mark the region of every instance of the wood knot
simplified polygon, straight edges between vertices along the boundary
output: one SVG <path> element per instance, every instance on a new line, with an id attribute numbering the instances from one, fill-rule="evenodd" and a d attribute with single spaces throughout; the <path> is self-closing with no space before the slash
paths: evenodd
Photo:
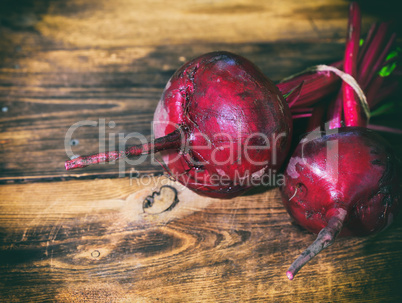
<path id="1" fill-rule="evenodd" d="M 178 196 L 177 190 L 173 187 L 168 185 L 163 185 L 165 186 L 160 187 L 159 191 L 155 191 L 150 195 L 145 198 L 143 202 L 143 212 L 151 214 L 159 214 L 173 209 L 179 201 Z"/>
<path id="2" fill-rule="evenodd" d="M 92 251 L 91 255 L 93 258 L 97 258 L 101 255 L 100 254 L 99 250 L 95 250 L 93 251 Z"/>

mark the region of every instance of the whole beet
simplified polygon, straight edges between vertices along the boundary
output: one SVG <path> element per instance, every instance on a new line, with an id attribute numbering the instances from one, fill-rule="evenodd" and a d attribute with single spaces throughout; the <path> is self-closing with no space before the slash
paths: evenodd
<path id="1" fill-rule="evenodd" d="M 174 131 L 178 125 L 184 126 L 188 148 L 186 154 L 179 150 L 170 150 L 163 152 L 163 159 L 171 173 L 180 182 L 201 194 L 228 199 L 249 189 L 252 177 L 253 184 L 257 184 L 262 176 L 279 168 L 285 159 L 289 146 L 292 128 L 292 123 L 287 104 L 276 86 L 253 64 L 243 57 L 227 52 L 213 52 L 194 59 L 180 68 L 168 82 L 154 115 L 154 129 L 155 137 L 162 137 Z"/>
<path id="2" fill-rule="evenodd" d="M 356 2 L 352 2 L 349 7 L 349 16 L 343 65 L 343 71 L 330 69 L 343 79 L 341 89 L 329 105 L 325 102 L 313 109 L 307 130 L 330 128 L 326 133 L 312 131 L 299 143 L 287 166 L 285 174 L 285 185 L 281 188 L 283 203 L 290 214 L 298 224 L 310 231 L 318 234 L 316 240 L 292 263 L 287 272 L 288 279 L 292 280 L 297 272 L 310 260 L 321 251 L 333 243 L 337 235 L 367 235 L 375 233 L 389 226 L 398 211 L 400 201 L 399 164 L 388 143 L 377 134 L 367 128 L 371 109 L 378 100 L 366 96 L 369 87 L 378 80 L 379 67 L 387 64 L 386 56 L 396 35 L 387 36 L 387 25 L 383 23 L 371 38 L 367 37 L 360 52 L 360 39 L 361 19 L 360 8 Z M 374 85 L 377 91 L 382 85 Z"/>
<path id="3" fill-rule="evenodd" d="M 166 170 L 181 183 L 200 194 L 220 198 L 230 198 L 241 194 L 254 185 L 258 185 L 266 174 L 273 174 L 283 164 L 291 143 L 292 121 L 288 106 L 278 89 L 255 65 L 243 57 L 227 52 L 213 52 L 201 56 L 187 63 L 177 70 L 168 82 L 156 109 L 153 120 L 155 141 L 148 144 L 135 146 L 123 151 L 110 152 L 96 155 L 77 158 L 66 162 L 66 169 L 81 167 L 96 163 L 114 160 L 126 156 L 132 156 L 154 152 L 163 151 L 163 159 Z"/>
<path id="4" fill-rule="evenodd" d="M 400 192 L 397 168 L 397 160 L 388 144 L 376 133 L 366 128 L 356 127 L 345 127 L 331 130 L 325 134 L 319 133 L 311 133 L 301 141 L 292 156 L 285 172 L 285 184 L 281 189 L 283 203 L 289 213 L 297 223 L 313 233 L 319 233 L 316 241 L 292 264 L 287 273 L 289 279 L 292 279 L 302 266 L 322 250 L 333 243 L 337 234 L 362 236 L 375 233 L 385 228 L 393 221 L 399 206 Z"/>

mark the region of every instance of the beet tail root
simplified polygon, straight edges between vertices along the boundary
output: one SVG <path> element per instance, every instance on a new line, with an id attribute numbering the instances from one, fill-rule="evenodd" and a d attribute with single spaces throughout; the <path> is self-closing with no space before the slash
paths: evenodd
<path id="1" fill-rule="evenodd" d="M 155 139 L 155 141 L 149 143 L 132 146 L 125 150 L 119 151 L 113 151 L 96 154 L 87 156 L 83 156 L 72 159 L 65 162 L 65 166 L 66 170 L 70 170 L 78 168 L 83 168 L 87 166 L 100 163 L 107 162 L 115 161 L 124 157 L 130 157 L 142 155 L 169 149 L 179 149 L 182 144 L 183 134 L 183 130 L 179 128 L 171 133 L 163 137 Z"/>
<path id="2" fill-rule="evenodd" d="M 295 260 L 289 268 L 286 274 L 289 280 L 293 280 L 295 276 L 298 272 L 305 264 L 316 256 L 320 252 L 334 243 L 336 237 L 343 227 L 343 223 L 347 215 L 347 211 L 343 209 L 338 209 L 337 215 L 333 216 L 328 222 L 327 226 L 322 229 L 319 233 L 315 241 Z"/>

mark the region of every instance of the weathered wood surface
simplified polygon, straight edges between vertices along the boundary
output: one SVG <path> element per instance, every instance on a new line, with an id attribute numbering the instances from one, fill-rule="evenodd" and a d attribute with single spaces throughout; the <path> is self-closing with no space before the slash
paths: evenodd
<path id="1" fill-rule="evenodd" d="M 208 51 L 225 50 L 236 52 L 252 60 L 273 80 L 278 80 L 314 64 L 334 61 L 342 56 L 347 14 L 347 3 L 340 1 L 309 2 L 283 1 L 272 6 L 255 0 L 242 2 L 220 1 L 214 2 L 194 1 L 68 1 L 43 0 L 39 1 L 22 0 L 16 2 L 8 0 L 2 3 L 1 20 L 0 96 L 1 107 L 8 110 L 0 112 L 1 141 L 0 182 L 99 177 L 114 177 L 118 175 L 118 166 L 107 165 L 92 167 L 80 172 L 65 173 L 62 163 L 67 159 L 64 143 L 67 131 L 73 124 L 82 121 L 106 122 L 104 144 L 99 148 L 99 127 L 82 126 L 73 133 L 74 153 L 81 155 L 119 146 L 119 135 L 128 136 L 136 131 L 149 138 L 153 113 L 165 85 L 171 75 L 185 61 Z M 162 173 L 161 167 L 146 161 L 135 168 L 144 173 Z M 372 16 L 364 19 L 366 28 Z M 115 143 L 109 144 L 109 136 L 115 139 Z M 115 124 L 114 128 L 109 127 L 109 121 Z M 137 142 L 132 138 L 127 144 Z"/>
<path id="2" fill-rule="evenodd" d="M 0 187 L 2 194 L 1 215 L 0 289 L 4 302 L 23 300 L 34 301 L 83 302 L 85 298 L 92 302 L 243 302 L 249 301 L 274 302 L 312 301 L 317 302 L 396 302 L 401 299 L 402 257 L 402 225 L 400 221 L 378 236 L 361 239 L 340 239 L 303 269 L 293 282 L 288 281 L 285 273 L 288 266 L 314 236 L 292 224 L 280 201 L 279 193 L 276 189 L 229 200 L 206 199 L 194 194 L 177 184 L 179 202 L 169 211 L 158 213 L 165 207 L 153 212 L 153 207 L 143 212 L 143 200 L 168 182 L 164 179 L 135 179 L 121 178 L 110 180 L 95 180 L 5 185 Z"/>
<path id="3" fill-rule="evenodd" d="M 76 154 L 80 155 L 98 152 L 100 148 L 107 150 L 114 150 L 122 146 L 138 143 L 138 139 L 122 140 L 121 136 L 129 138 L 138 133 L 149 139 L 154 110 L 164 87 L 170 77 L 186 58 L 191 58 L 208 51 L 227 50 L 244 55 L 260 66 L 266 74 L 272 74 L 277 80 L 318 62 L 329 62 L 342 52 L 343 46 L 339 43 L 324 43 L 320 45 L 312 45 L 308 43 L 279 43 L 275 44 L 223 44 L 162 46 L 155 48 L 143 58 L 134 59 L 131 54 L 144 51 L 142 47 L 133 47 L 128 50 L 119 50 L 107 55 L 102 50 L 83 55 L 83 50 L 69 51 L 69 56 L 79 70 L 57 73 L 53 70 L 64 70 L 66 50 L 44 50 L 29 58 L 29 63 L 35 65 L 45 61 L 47 65 L 33 76 L 22 68 L 21 63 L 19 69 L 7 71 L 3 74 L 5 84 L 1 89 L 7 95 L 2 106 L 7 106 L 8 111 L 2 114 L 2 148 L 0 152 L 1 157 L 8 160 L 1 162 L 0 181 L 27 180 L 83 177 L 119 176 L 119 165 L 98 165 L 78 171 L 66 172 L 62 163 L 68 159 L 65 149 L 66 136 L 79 144 L 71 147 L 69 138 L 66 145 Z M 117 53 L 125 63 L 117 66 L 106 64 L 94 71 L 92 67 L 86 67 L 82 60 L 102 60 L 98 56 L 110 56 Z M 152 165 L 149 156 L 145 161 L 136 165 L 135 170 L 144 173 L 163 173 L 159 163 Z M 98 126 L 81 126 L 68 137 L 70 127 L 81 121 L 90 121 Z M 122 170 L 128 173 L 133 166 L 127 166 Z M 300 51 L 306 55 L 300 61 Z M 110 144 L 110 137 L 116 142 Z M 37 84 L 28 84 L 31 80 Z"/>
<path id="4" fill-rule="evenodd" d="M 213 3 L 168 2 L 161 8 L 163 2 L 111 1 L 69 1 L 68 5 L 61 1 L 44 0 L 40 1 L 20 0 L 19 6 L 15 6 L 15 1 L 2 1 L 1 13 L 0 68 L 0 143 L 0 182 L 62 180 L 73 178 L 116 177 L 121 170 L 127 175 L 132 167 L 120 168 L 116 165 L 105 165 L 87 168 L 86 171 L 66 173 L 62 164 L 66 160 L 65 141 L 70 127 L 79 121 L 91 121 L 99 126 L 83 126 L 77 129 L 66 143 L 76 155 L 96 152 L 100 149 L 113 150 L 126 142 L 118 136 L 129 138 L 135 131 L 150 139 L 153 112 L 168 79 L 183 62 L 208 51 L 227 50 L 244 55 L 259 66 L 264 73 L 276 81 L 312 65 L 332 62 L 342 57 L 347 14 L 347 3 L 343 1 L 309 1 L 301 3 L 288 0 L 272 6 L 255 0 L 237 4 L 224 1 Z M 159 164 L 153 165 L 149 159 L 135 166 L 137 172 L 162 174 Z M 370 15 L 364 17 L 364 29 L 374 20 Z M 105 131 L 100 133 L 102 120 L 105 122 Z M 133 144 L 139 142 L 132 138 L 126 144 Z"/>
<path id="5" fill-rule="evenodd" d="M 293 224 L 282 207 L 277 189 L 255 193 L 227 201 L 203 199 L 177 185 L 180 201 L 169 211 L 153 214 L 165 209 L 163 205 L 155 205 L 143 211 L 143 199 L 160 188 L 162 179 L 147 179 L 142 176 L 162 173 L 161 168 L 148 160 L 135 167 L 140 174 L 138 179 L 118 178 L 119 166 L 107 164 L 66 173 L 62 164 L 67 158 L 64 143 L 67 130 L 76 122 L 87 120 L 105 123 L 105 148 L 118 147 L 118 134 L 128 135 L 136 131 L 149 138 L 153 113 L 164 86 L 171 75 L 184 61 L 208 51 L 221 50 L 233 51 L 249 58 L 275 81 L 311 65 L 336 60 L 342 56 L 348 2 L 343 0 L 305 1 L 284 0 L 263 2 L 255 0 L 222 1 L 54 0 L 1 0 L 0 5 L 0 216 L 0 302 L 11 302 L 263 302 L 309 301 L 326 302 L 402 302 L 402 228 L 400 220 L 380 235 L 363 239 L 341 239 L 307 266 L 293 282 L 288 281 L 285 274 L 287 267 L 314 237 Z M 77 155 L 99 150 L 99 127 L 88 126 L 77 129 L 72 137 L 71 148 Z M 372 21 L 399 14 L 398 10 L 386 10 L 392 2 L 363 1 L 364 30 Z M 394 126 L 400 125 L 399 115 L 395 114 L 384 119 Z M 401 147 L 400 137 L 390 136 L 394 146 Z M 72 179 L 104 179 L 62 181 Z M 128 174 L 131 166 L 122 170 Z"/>

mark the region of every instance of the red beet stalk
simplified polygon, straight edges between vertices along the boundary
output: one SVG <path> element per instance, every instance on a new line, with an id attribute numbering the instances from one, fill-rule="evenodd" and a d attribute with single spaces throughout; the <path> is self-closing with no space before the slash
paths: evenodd
<path id="1" fill-rule="evenodd" d="M 285 95 L 294 90 L 302 84 L 297 101 L 298 102 L 290 103 L 290 109 L 309 106 L 314 104 L 325 97 L 334 92 L 339 88 L 340 82 L 340 78 L 335 74 L 329 71 L 321 71 L 317 70 L 317 67 L 311 67 L 302 72 L 284 79 L 276 85 L 284 96 Z M 342 68 L 342 62 L 336 62 L 330 65 L 337 68 Z"/>
<path id="2" fill-rule="evenodd" d="M 364 95 L 354 80 L 350 81 L 349 77 L 357 78 L 359 83 L 367 88 L 370 83 L 376 84 L 377 89 L 381 87 L 382 81 L 372 79 L 385 57 L 384 53 L 381 49 L 385 43 L 386 32 L 381 24 L 376 36 L 371 36 L 365 48 L 365 52 L 361 57 L 361 68 L 357 71 L 360 23 L 360 12 L 356 3 L 352 3 L 350 7 L 349 23 L 344 62 L 344 73 L 339 73 L 343 78 L 342 89 L 329 108 L 329 116 L 335 118 L 329 125 L 332 130 L 324 135 L 311 133 L 303 139 L 290 159 L 285 174 L 285 184 L 281 189 L 284 205 L 297 223 L 318 235 L 315 241 L 295 260 L 286 273 L 290 281 L 302 267 L 324 249 L 333 243 L 338 234 L 349 235 L 366 235 L 374 233 L 388 226 L 398 211 L 400 195 L 400 186 L 395 168 L 397 160 L 386 142 L 380 137 L 366 128 L 368 115 L 363 116 L 367 111 L 368 105 Z M 313 110 L 309 123 L 309 130 L 319 126 L 323 115 L 321 106 Z M 388 42 L 384 49 L 388 51 L 392 42 Z M 359 70 L 365 73 L 363 77 L 359 74 Z M 343 122 L 348 127 L 340 127 Z M 356 98 L 356 90 L 360 96 Z M 376 96 L 373 91 L 370 96 Z"/>
<path id="3" fill-rule="evenodd" d="M 394 43 L 396 37 L 394 33 L 389 37 L 388 32 L 389 26 L 387 23 L 383 23 L 378 26 L 375 24 L 371 27 L 359 53 L 359 39 L 360 25 L 356 24 L 360 18 L 356 13 L 355 18 L 350 20 L 351 26 L 348 36 L 348 46 L 352 51 L 344 50 L 350 55 L 356 57 L 349 61 L 354 66 L 347 66 L 347 71 L 344 70 L 345 61 L 336 62 L 330 65 L 338 69 L 342 69 L 347 73 L 355 77 L 362 90 L 365 91 L 371 87 L 371 81 L 384 63 L 384 59 Z M 339 87 L 340 80 L 339 76 L 327 70 L 317 70 L 317 67 L 312 67 L 300 73 L 284 79 L 277 86 L 284 95 L 288 94 L 303 82 L 303 86 L 295 103 L 288 101 L 292 112 L 299 107 L 304 107 L 313 105 L 323 98 L 336 91 Z M 341 109 L 340 102 L 345 99 L 341 93 L 337 99 L 333 101 L 331 105 L 333 116 L 328 119 L 333 128 L 340 127 L 341 123 L 344 119 L 340 110 Z M 346 88 L 346 93 L 352 93 L 353 89 L 349 89 L 345 85 L 341 85 Z M 360 123 L 364 126 L 364 116 Z M 338 119 L 340 115 L 342 119 Z"/>
<path id="4" fill-rule="evenodd" d="M 350 75 L 354 78 L 356 77 L 357 59 L 359 48 L 360 37 L 361 19 L 359 8 L 355 2 L 350 5 L 350 13 L 348 29 L 348 35 L 346 45 L 344 60 L 344 72 Z M 343 81 L 342 85 L 343 101 L 343 106 L 345 110 L 345 115 L 344 117 L 346 126 L 365 126 L 366 122 L 365 117 L 362 116 L 360 104 L 356 97 L 354 89 L 347 83 Z"/>
<path id="5" fill-rule="evenodd" d="M 368 46 L 367 51 L 364 55 L 361 62 L 359 63 L 359 67 L 357 80 L 360 84 L 363 89 L 366 88 L 370 81 L 373 74 L 372 70 L 376 63 L 383 49 L 382 48 L 387 38 L 387 33 L 389 29 L 389 25 L 386 23 L 381 23 L 372 40 Z"/>

